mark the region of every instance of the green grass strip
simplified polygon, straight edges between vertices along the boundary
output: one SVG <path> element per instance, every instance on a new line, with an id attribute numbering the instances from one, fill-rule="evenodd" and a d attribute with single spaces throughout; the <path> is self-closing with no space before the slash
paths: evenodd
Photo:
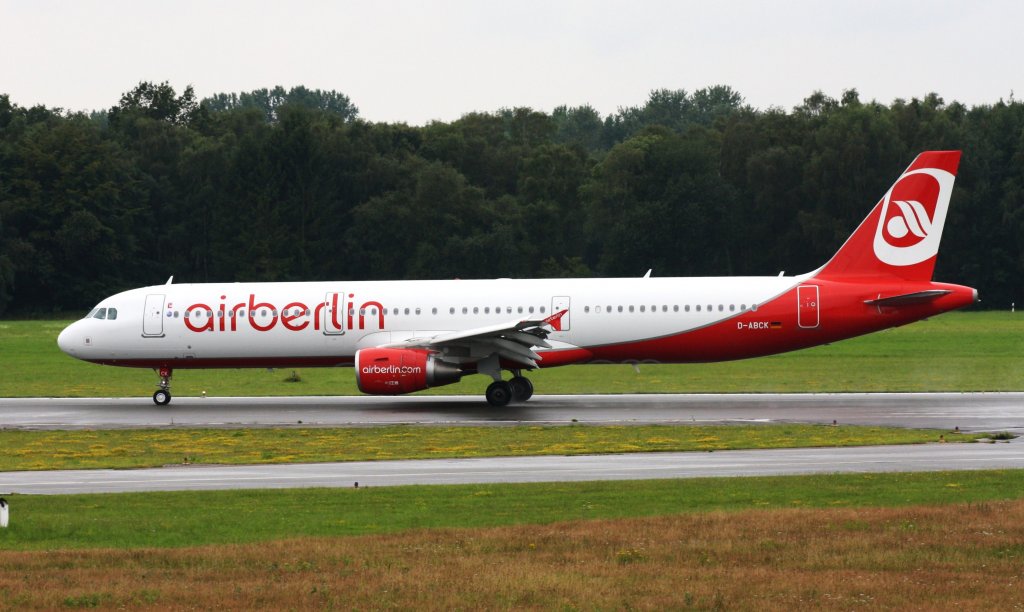
<path id="1" fill-rule="evenodd" d="M 761 508 L 804 508 L 869 507 L 971 503 L 1024 498 L 1024 470 L 865 474 L 602 482 L 423 486 L 347 489 L 316 489 L 48 496 L 11 495 L 11 527 L 0 531 L 0 550 L 167 547 L 256 542 L 303 536 L 338 536 L 397 532 L 409 529 L 471 527 L 550 523 L 557 521 L 652 516 L 720 510 L 730 511 Z"/>
<path id="2" fill-rule="evenodd" d="M 568 366 L 530 373 L 538 394 L 749 392 L 944 391 L 1024 391 L 1024 313 L 992 312 L 958 312 L 875 334 L 802 351 L 751 360 L 711 364 L 641 365 L 639 374 L 629 365 Z M 56 337 L 69 321 L 0 321 L 0 397 L 151 396 L 158 378 L 149 370 L 98 366 L 73 359 L 58 351 Z M 207 395 L 219 396 L 358 395 L 352 368 L 309 368 L 294 373 L 290 370 L 177 370 L 173 376 L 173 391 L 177 397 Z M 482 394 L 490 378 L 470 375 L 462 383 L 429 390 L 423 394 Z"/>
<path id="3" fill-rule="evenodd" d="M 985 434 L 952 434 L 948 431 L 856 426 L 786 424 L 782 425 L 670 426 L 662 425 L 630 426 L 541 426 L 475 427 L 393 426 L 365 428 L 297 428 L 27 431 L 23 430 L 0 430 L 0 471 L 31 470 L 152 467 L 173 464 L 255 464 L 371 460 L 589 454 L 641 452 L 856 446 L 936 442 L 943 436 L 950 441 L 975 441 Z"/>

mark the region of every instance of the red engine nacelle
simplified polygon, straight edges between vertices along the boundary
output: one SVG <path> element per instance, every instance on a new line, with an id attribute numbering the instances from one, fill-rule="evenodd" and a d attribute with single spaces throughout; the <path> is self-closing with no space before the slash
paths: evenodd
<path id="1" fill-rule="evenodd" d="M 355 366 L 358 389 L 364 393 L 379 395 L 397 395 L 457 382 L 461 379 L 462 371 L 455 365 L 439 360 L 430 352 L 408 349 L 375 348 L 356 351 Z"/>

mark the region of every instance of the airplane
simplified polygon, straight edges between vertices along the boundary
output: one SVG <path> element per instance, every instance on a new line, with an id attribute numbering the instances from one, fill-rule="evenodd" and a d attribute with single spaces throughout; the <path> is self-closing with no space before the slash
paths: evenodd
<path id="1" fill-rule="evenodd" d="M 171 402 L 170 381 L 175 369 L 325 366 L 353 366 L 359 389 L 366 394 L 397 395 L 459 382 L 464 375 L 481 374 L 493 378 L 485 393 L 488 404 L 498 407 L 528 400 L 535 389 L 523 372 L 542 367 L 592 363 L 690 363 L 743 359 L 811 347 L 902 325 L 975 303 L 979 296 L 974 288 L 931 281 L 961 151 L 927 151 L 917 156 L 828 263 L 809 273 L 793 276 L 662 278 L 649 275 L 635 278 L 523 279 L 173 284 L 173 276 L 166 283 L 122 292 L 102 300 L 86 317 L 67 326 L 56 339 L 62 352 L 96 364 L 155 369 L 160 379 L 152 400 L 160 406 Z"/>

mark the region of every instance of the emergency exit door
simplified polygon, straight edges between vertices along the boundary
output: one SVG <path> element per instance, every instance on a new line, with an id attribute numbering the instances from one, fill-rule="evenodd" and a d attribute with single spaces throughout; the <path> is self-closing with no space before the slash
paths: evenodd
<path id="1" fill-rule="evenodd" d="M 552 298 L 551 314 L 554 315 L 563 310 L 567 311 L 562 317 L 556 330 L 564 332 L 570 331 L 571 322 L 570 297 L 566 296 L 557 296 Z"/>

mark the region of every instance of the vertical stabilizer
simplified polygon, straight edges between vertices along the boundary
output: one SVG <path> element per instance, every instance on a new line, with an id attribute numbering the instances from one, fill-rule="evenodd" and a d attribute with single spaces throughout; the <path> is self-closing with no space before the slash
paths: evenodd
<path id="1" fill-rule="evenodd" d="M 875 277 L 879 276 L 892 277 L 912 281 L 931 281 L 954 181 L 961 156 L 961 151 L 928 151 L 920 154 L 885 194 L 867 217 L 827 264 L 816 273 L 816 277 L 826 279 Z"/>

